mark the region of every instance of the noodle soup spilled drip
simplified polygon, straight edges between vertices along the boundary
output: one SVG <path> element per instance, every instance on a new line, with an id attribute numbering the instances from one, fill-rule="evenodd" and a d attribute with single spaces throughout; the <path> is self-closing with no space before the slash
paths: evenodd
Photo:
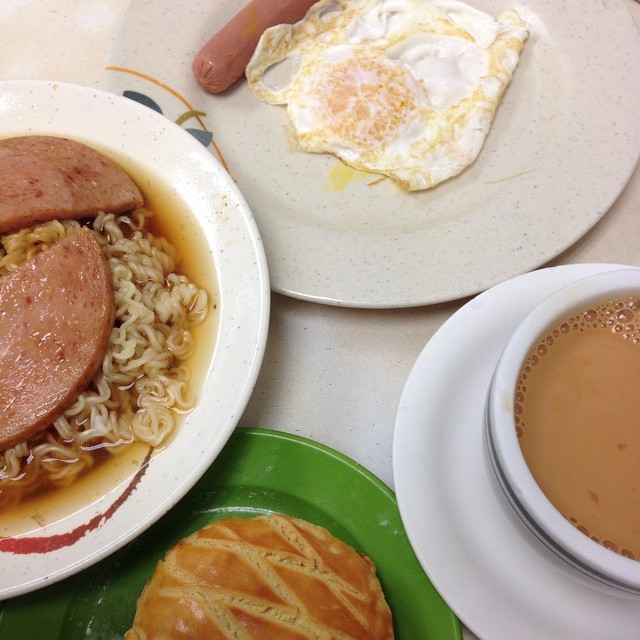
<path id="1" fill-rule="evenodd" d="M 165 238 L 151 232 L 153 213 L 141 207 L 129 215 L 100 214 L 93 220 L 90 227 L 106 255 L 113 280 L 116 317 L 102 365 L 89 385 L 76 400 L 50 427 L 33 438 L 0 452 L 0 506 L 19 503 L 25 497 L 50 488 L 68 486 L 106 457 L 136 442 L 156 448 L 166 443 L 175 431 L 179 415 L 194 408 L 195 398 L 190 392 L 190 370 L 186 363 L 196 348 L 192 329 L 204 321 L 209 311 L 209 299 L 206 291 L 177 271 L 178 257 L 176 248 Z M 0 277 L 55 242 L 77 231 L 81 227 L 78 221 L 54 221 L 35 227 L 28 228 L 0 237 Z"/>

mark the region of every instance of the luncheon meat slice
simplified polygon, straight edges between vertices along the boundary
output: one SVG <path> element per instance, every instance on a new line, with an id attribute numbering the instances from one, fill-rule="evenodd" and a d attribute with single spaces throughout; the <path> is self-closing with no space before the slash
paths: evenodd
<path id="1" fill-rule="evenodd" d="M 91 380 L 103 360 L 115 315 L 115 306 L 111 275 L 104 255 L 91 230 L 84 228 L 48 248 L 0 279 L 0 449 L 6 449 L 46 428 L 70 406 Z"/>
<path id="2" fill-rule="evenodd" d="M 0 140 L 0 233 L 5 233 L 53 219 L 77 219 L 94 216 L 101 211 L 120 213 L 143 205 L 143 198 L 138 188 L 125 171 L 104 155 L 81 143 L 68 139 L 49 136 L 23 136 Z"/>

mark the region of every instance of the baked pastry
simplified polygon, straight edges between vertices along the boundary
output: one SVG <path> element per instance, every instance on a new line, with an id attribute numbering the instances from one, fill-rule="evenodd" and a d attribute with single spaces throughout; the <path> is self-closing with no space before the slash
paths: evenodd
<path id="1" fill-rule="evenodd" d="M 216 639 L 251 640 L 255 639 L 294 640 L 320 639 L 329 640 L 391 640 L 393 636 L 392 616 L 370 559 L 336 538 L 325 529 L 302 520 L 278 514 L 246 518 L 232 518 L 216 522 L 194 533 L 171 548 L 159 563 L 139 598 L 133 626 L 125 635 L 125 640 Z"/>

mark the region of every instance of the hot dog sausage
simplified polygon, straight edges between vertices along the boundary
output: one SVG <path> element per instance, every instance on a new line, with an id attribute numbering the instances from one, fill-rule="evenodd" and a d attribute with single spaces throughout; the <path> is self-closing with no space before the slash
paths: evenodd
<path id="1" fill-rule="evenodd" d="M 203 46 L 192 63 L 192 70 L 199 84 L 210 93 L 216 94 L 225 90 L 242 76 L 262 34 L 267 28 L 280 24 L 291 24 L 303 18 L 307 11 L 318 0 L 252 0 Z"/>
<path id="2" fill-rule="evenodd" d="M 33 135 L 0 140 L 0 233 L 4 233 L 52 219 L 76 219 L 94 216 L 100 211 L 118 213 L 136 208 L 143 204 L 143 197 L 135 184 L 123 169 L 99 152 L 79 142 L 58 137 Z"/>
<path id="3" fill-rule="evenodd" d="M 74 402 L 81 391 L 88 385 L 103 359 L 115 317 L 115 304 L 111 276 L 104 254 L 90 230 L 84 228 L 41 252 L 0 279 L 0 417 L 0 450 L 12 446 L 46 428 Z"/>

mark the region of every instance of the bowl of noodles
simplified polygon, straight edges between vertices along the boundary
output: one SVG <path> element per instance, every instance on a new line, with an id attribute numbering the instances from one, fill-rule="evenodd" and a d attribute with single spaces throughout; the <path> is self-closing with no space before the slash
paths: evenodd
<path id="1" fill-rule="evenodd" d="M 88 219 L 46 220 L 0 235 L 0 278 L 83 227 L 88 228 L 106 258 L 113 285 L 115 316 L 104 355 L 95 374 L 67 408 L 40 432 L 0 450 L 0 600 L 33 590 L 81 570 L 118 549 L 154 523 L 184 496 L 212 463 L 235 428 L 255 385 L 265 348 L 269 313 L 269 284 L 265 255 L 251 212 L 238 188 L 201 139 L 157 112 L 124 97 L 77 85 L 40 81 L 0 81 L 0 139 L 22 136 L 52 136 L 75 140 L 107 156 L 131 177 L 144 197 L 144 204 L 122 214 L 104 210 Z"/>

